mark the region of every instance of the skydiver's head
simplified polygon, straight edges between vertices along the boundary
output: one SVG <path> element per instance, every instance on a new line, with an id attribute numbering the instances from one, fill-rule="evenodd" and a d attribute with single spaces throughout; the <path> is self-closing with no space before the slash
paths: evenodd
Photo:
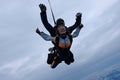
<path id="1" fill-rule="evenodd" d="M 61 25 L 60 24 L 57 28 L 58 33 L 61 35 L 62 35 L 66 34 L 67 30 L 66 32 L 66 27 L 65 27 Z"/>
<path id="2" fill-rule="evenodd" d="M 56 24 L 57 27 L 61 25 L 61 26 L 65 26 L 64 20 L 62 18 L 58 18 L 60 19 L 57 19 Z"/>

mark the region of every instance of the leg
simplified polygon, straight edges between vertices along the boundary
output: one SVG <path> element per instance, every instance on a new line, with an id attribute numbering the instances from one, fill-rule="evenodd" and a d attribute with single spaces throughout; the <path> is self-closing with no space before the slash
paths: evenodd
<path id="1" fill-rule="evenodd" d="M 66 64 L 71 65 L 69 64 L 74 62 L 74 58 L 72 52 L 70 51 L 68 51 L 66 55 L 65 62 Z"/>
<path id="2" fill-rule="evenodd" d="M 54 48 L 54 47 L 50 48 L 49 49 L 50 53 L 48 55 L 47 63 L 50 64 L 52 64 L 53 60 L 55 60 L 55 56 L 56 58 L 58 56 L 57 52 Z"/>
<path id="3" fill-rule="evenodd" d="M 50 64 L 53 62 L 54 58 L 54 54 L 53 53 L 50 53 L 48 54 L 47 63 Z"/>
<path id="4" fill-rule="evenodd" d="M 61 59 L 60 61 L 59 57 L 55 56 L 57 57 L 54 57 L 54 59 L 51 65 L 50 64 L 51 68 L 56 68 L 59 63 L 61 63 Z"/>
<path id="5" fill-rule="evenodd" d="M 74 57 L 72 52 L 70 52 L 70 62 L 73 63 L 74 61 Z"/>

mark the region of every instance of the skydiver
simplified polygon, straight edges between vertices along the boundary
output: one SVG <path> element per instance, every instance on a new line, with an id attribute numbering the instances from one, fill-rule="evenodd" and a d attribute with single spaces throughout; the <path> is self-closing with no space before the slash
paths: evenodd
<path id="1" fill-rule="evenodd" d="M 80 31 L 83 26 L 81 23 L 76 29 L 76 30 L 73 34 L 69 34 L 67 31 L 67 28 L 63 26 L 65 25 L 59 25 L 57 28 L 58 33 L 57 31 L 57 33 L 58 35 L 54 37 L 44 33 L 45 32 L 41 32 L 37 27 L 36 32 L 37 33 L 41 36 L 41 37 L 47 41 L 53 41 L 56 46 L 56 51 L 53 57 L 52 59 L 51 57 L 52 61 L 47 64 L 50 64 L 51 68 L 55 68 L 57 65 L 63 61 L 67 64 L 69 65 L 70 64 L 74 62 L 74 57 L 71 51 L 70 50 L 72 43 L 72 39 L 78 36 Z"/>
<path id="2" fill-rule="evenodd" d="M 67 28 L 67 32 L 69 32 L 71 34 L 75 28 L 77 28 L 81 23 L 81 21 L 82 13 L 77 13 L 76 16 L 76 20 L 75 24 L 69 27 L 67 27 L 65 25 L 65 23 L 63 19 L 61 18 L 57 19 L 54 27 L 49 23 L 47 19 L 47 15 L 46 11 L 47 9 L 45 5 L 43 4 L 39 4 L 40 12 L 41 10 L 40 14 L 42 22 L 44 26 L 53 38 L 54 37 L 58 34 L 57 33 L 56 29 L 59 25 L 63 24 L 64 26 L 65 27 Z"/>

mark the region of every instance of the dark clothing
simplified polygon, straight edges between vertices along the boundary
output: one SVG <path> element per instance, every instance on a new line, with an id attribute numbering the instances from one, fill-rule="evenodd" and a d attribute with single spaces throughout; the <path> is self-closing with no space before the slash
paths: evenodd
<path id="1" fill-rule="evenodd" d="M 73 54 L 69 49 L 64 50 L 66 49 L 62 49 L 58 51 L 60 60 L 66 61 L 64 62 L 67 64 L 69 64 L 74 61 Z"/>
<path id="2" fill-rule="evenodd" d="M 47 63 L 50 64 L 51 64 L 51 68 L 55 68 L 60 62 L 65 61 L 65 63 L 69 65 L 70 63 L 74 62 L 74 58 L 72 52 L 71 53 L 70 48 L 72 44 L 72 39 L 78 36 L 81 28 L 79 27 L 77 27 L 75 32 L 74 33 L 70 35 L 71 34 L 67 35 L 66 33 L 66 37 L 62 38 L 64 37 L 61 36 L 56 37 L 58 36 L 54 37 L 53 37 L 49 35 L 44 33 L 45 32 L 40 32 L 39 35 L 44 39 L 47 41 L 52 41 L 57 45 L 54 47 L 56 51 L 53 53 L 49 54 L 48 55 Z M 58 55 L 54 55 L 54 53 L 57 54 Z"/>
<path id="3" fill-rule="evenodd" d="M 52 25 L 48 23 L 46 12 L 45 11 L 40 13 L 42 22 L 45 27 L 48 31 L 52 37 L 57 36 L 55 34 L 56 32 L 52 26 Z"/>
<path id="4" fill-rule="evenodd" d="M 43 24 L 53 38 L 54 37 L 56 36 L 56 29 L 48 22 L 47 18 L 46 11 L 44 11 L 40 13 L 41 19 Z M 68 32 L 71 34 L 74 29 L 78 27 L 81 23 L 81 18 L 77 18 L 75 24 L 67 28 Z"/>
<path id="5" fill-rule="evenodd" d="M 67 64 L 69 65 L 70 63 L 74 62 L 74 58 L 72 52 L 68 49 L 64 50 L 66 49 L 59 49 L 61 48 L 58 49 L 57 47 L 58 51 L 57 49 L 58 53 L 57 51 L 58 56 L 54 56 L 54 54 L 48 54 L 48 58 L 47 63 L 50 64 L 51 64 L 51 68 L 55 68 L 57 65 L 63 61 Z M 46 11 L 42 11 L 40 14 L 42 22 L 44 26 L 48 31 L 50 33 L 51 37 L 55 37 L 57 34 L 56 26 L 53 27 L 48 21 L 47 18 Z M 77 28 L 81 23 L 81 18 L 76 18 L 76 20 L 75 24 L 69 27 L 65 27 L 67 28 L 67 31 L 70 35 L 73 31 L 73 30 Z M 53 44 L 55 45 L 54 42 Z"/>
<path id="6" fill-rule="evenodd" d="M 69 50 L 60 50 L 62 51 L 58 51 L 58 52 L 53 54 L 53 53 L 48 54 L 48 58 L 47 63 L 50 64 L 51 64 L 51 68 L 56 68 L 57 65 L 63 61 L 67 64 L 69 65 L 71 65 L 69 64 L 74 62 L 74 57 L 71 51 Z"/>

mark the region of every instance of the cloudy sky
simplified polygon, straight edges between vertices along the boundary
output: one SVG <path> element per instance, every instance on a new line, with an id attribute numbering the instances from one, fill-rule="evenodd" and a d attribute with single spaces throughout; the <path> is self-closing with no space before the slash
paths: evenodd
<path id="1" fill-rule="evenodd" d="M 58 65 L 56 69 L 52 69 L 47 65 L 46 61 L 48 52 L 48 48 L 52 46 L 51 42 L 47 42 L 45 41 L 35 33 L 35 28 L 39 27 L 41 31 L 48 33 L 45 29 L 40 19 L 40 14 L 39 16 L 40 11 L 38 5 L 41 3 L 45 4 L 47 8 L 47 15 L 49 22 L 54 26 L 53 22 L 48 2 L 47 0 L 41 1 L 43 0 L 1 0 L 0 3 L 0 80 L 62 80 L 79 80 L 83 78 L 83 79 L 93 73 L 98 72 L 98 73 L 114 65 L 115 65 L 119 64 L 120 56 L 120 47 L 119 43 L 120 39 L 120 15 L 119 17 L 120 11 L 120 1 L 118 0 L 77 0 L 73 1 L 67 0 L 51 0 L 51 4 L 55 15 L 55 18 L 62 18 L 65 20 L 65 24 L 68 26 L 74 24 L 75 20 L 75 16 L 77 12 L 82 12 L 83 16 L 82 17 L 82 23 L 84 24 L 84 28 L 81 31 L 79 37 L 75 38 L 72 46 L 71 50 L 74 54 L 75 60 L 75 62 L 68 66 L 63 62 L 59 65 Z"/>

